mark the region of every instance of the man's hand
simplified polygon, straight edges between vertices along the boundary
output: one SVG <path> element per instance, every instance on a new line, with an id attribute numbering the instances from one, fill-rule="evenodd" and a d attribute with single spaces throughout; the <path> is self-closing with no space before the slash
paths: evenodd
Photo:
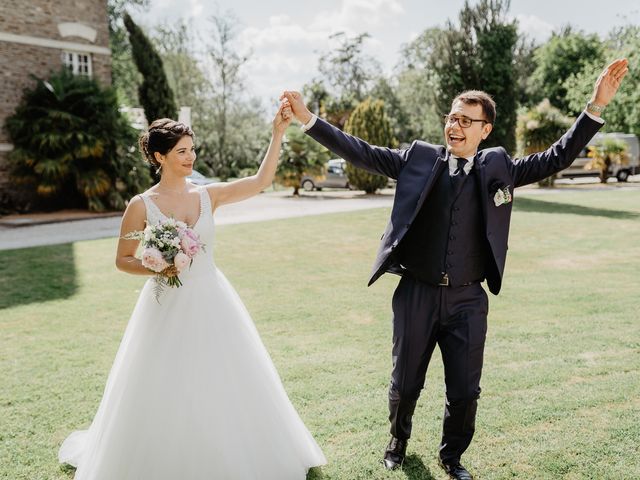
<path id="1" fill-rule="evenodd" d="M 598 78 L 595 84 L 593 94 L 591 98 L 591 102 L 597 105 L 604 106 L 608 105 L 615 95 L 620 85 L 622 80 L 628 71 L 628 60 L 624 58 L 620 59 L 617 59 L 605 68 Z"/>
<path id="2" fill-rule="evenodd" d="M 279 100 L 287 99 L 289 103 L 294 116 L 296 117 L 296 119 L 304 125 L 310 121 L 312 117 L 312 113 L 309 111 L 304 103 L 302 96 L 299 92 L 291 91 L 284 91 Z"/>

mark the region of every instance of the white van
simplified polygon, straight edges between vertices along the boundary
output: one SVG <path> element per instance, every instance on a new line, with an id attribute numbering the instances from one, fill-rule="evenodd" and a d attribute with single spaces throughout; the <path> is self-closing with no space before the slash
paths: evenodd
<path id="1" fill-rule="evenodd" d="M 626 142 L 628 146 L 629 162 L 625 165 L 620 165 L 616 164 L 611 166 L 609 175 L 617 178 L 618 182 L 625 182 L 630 175 L 640 174 L 640 144 L 637 136 L 633 134 L 617 133 L 597 133 L 588 144 L 588 146 L 596 144 L 603 138 L 613 138 L 622 140 Z M 599 176 L 599 170 L 588 170 L 584 168 L 591 159 L 587 155 L 588 151 L 586 147 L 568 168 L 558 173 L 558 178 L 572 178 L 587 176 Z"/>

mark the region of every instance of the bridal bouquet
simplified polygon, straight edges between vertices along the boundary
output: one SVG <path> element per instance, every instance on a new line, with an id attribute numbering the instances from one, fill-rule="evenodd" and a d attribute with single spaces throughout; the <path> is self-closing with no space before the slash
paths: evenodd
<path id="1" fill-rule="evenodd" d="M 178 276 L 186 267 L 190 266 L 195 256 L 200 250 L 204 250 L 205 245 L 200 241 L 198 234 L 185 223 L 171 218 L 161 220 L 155 224 L 146 226 L 145 230 L 131 232 L 123 238 L 130 240 L 140 240 L 143 249 L 141 255 L 142 266 L 156 273 L 155 278 L 156 286 L 154 290 L 158 302 L 164 287 L 180 287 L 182 283 Z"/>

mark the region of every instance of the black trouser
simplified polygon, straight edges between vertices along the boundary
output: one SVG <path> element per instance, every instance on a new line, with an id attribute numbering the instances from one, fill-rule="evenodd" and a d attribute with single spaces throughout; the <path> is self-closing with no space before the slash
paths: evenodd
<path id="1" fill-rule="evenodd" d="M 406 275 L 401 280 L 393 296 L 393 367 L 389 395 L 391 434 L 399 439 L 408 439 L 411 433 L 412 417 L 417 400 L 424 385 L 427 368 L 436 343 L 440 346 L 444 366 L 446 397 L 440 455 L 445 464 L 456 462 L 469 445 L 474 434 L 477 403 L 480 393 L 480 382 L 487 325 L 488 302 L 487 295 L 479 283 L 461 287 L 437 287 L 422 283 Z"/>

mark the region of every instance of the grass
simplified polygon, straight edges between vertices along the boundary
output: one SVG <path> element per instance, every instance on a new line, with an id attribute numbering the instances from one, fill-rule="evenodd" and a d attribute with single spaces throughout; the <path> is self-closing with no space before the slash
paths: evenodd
<path id="1" fill-rule="evenodd" d="M 640 326 L 637 313 L 640 301 L 640 190 L 569 192 L 515 198 L 504 288 L 499 297 L 491 297 L 488 337 L 476 436 L 463 461 L 478 479 L 640 479 Z M 389 378 L 391 337 L 390 299 L 398 277 L 386 276 L 368 290 L 365 286 L 377 244 L 389 213 L 386 209 L 222 227 L 217 232 L 215 260 L 242 296 L 280 373 L 292 401 L 328 457 L 329 464 L 308 474 L 310 480 L 443 479 L 435 459 L 443 408 L 442 365 L 435 354 L 417 411 L 404 472 L 385 472 L 378 462 L 388 438 L 386 392 Z M 95 413 L 111 364 L 143 279 L 119 273 L 113 268 L 114 238 L 66 245 L 0 252 L 0 479 L 67 480 L 74 474 L 56 463 L 57 447 L 71 430 L 88 424 Z"/>

